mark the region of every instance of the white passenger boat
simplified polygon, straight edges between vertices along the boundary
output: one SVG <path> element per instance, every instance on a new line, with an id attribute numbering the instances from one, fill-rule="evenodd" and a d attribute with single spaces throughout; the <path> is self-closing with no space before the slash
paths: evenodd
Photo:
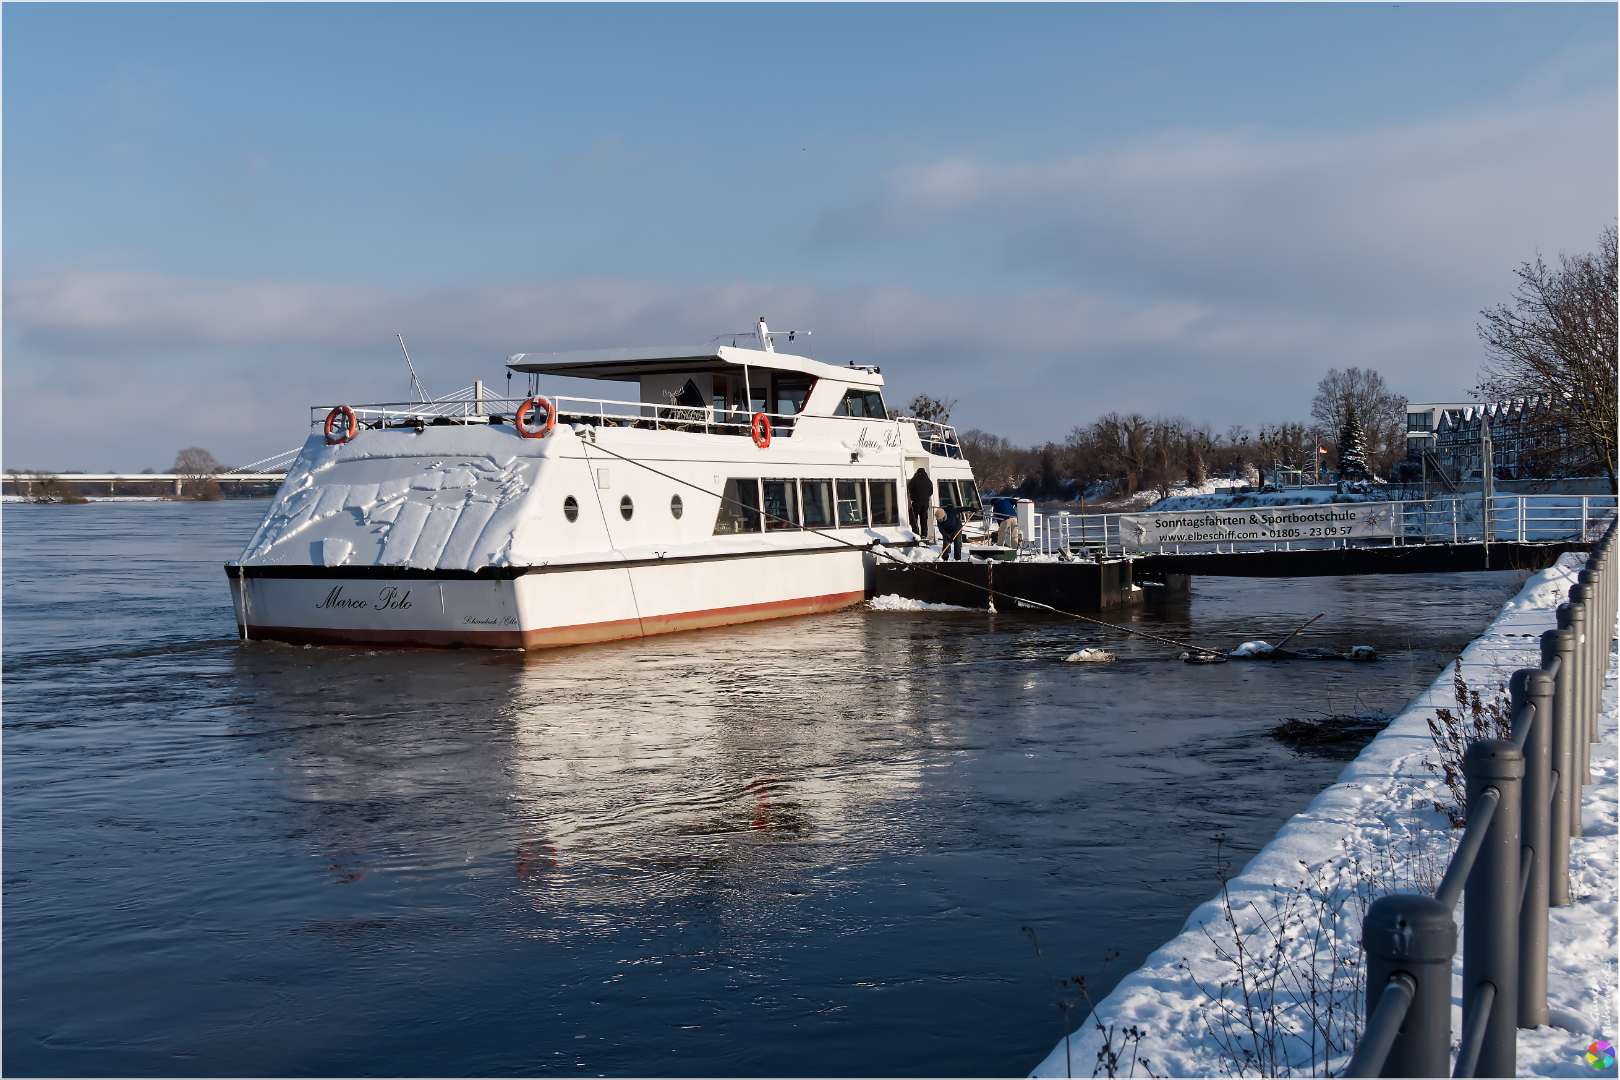
<path id="1" fill-rule="evenodd" d="M 622 349 L 512 356 L 508 367 L 531 376 L 529 397 L 314 408 L 311 435 L 240 559 L 226 567 L 243 638 L 344 645 L 537 648 L 620 639 L 839 609 L 863 600 L 876 549 L 914 547 L 919 539 L 907 525 L 907 482 L 918 467 L 929 470 L 939 501 L 978 508 L 979 495 L 951 428 L 915 419 L 890 419 L 879 368 L 833 365 L 778 350 L 763 318 L 752 333 L 721 347 Z M 586 400 L 538 393 L 546 374 L 637 383 L 636 401 Z"/>

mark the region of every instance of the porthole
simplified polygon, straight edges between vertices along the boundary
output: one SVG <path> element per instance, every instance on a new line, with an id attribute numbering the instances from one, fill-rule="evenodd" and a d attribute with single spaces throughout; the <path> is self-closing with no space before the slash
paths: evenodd
<path id="1" fill-rule="evenodd" d="M 634 510 L 633 503 L 630 496 L 626 495 L 621 498 L 619 509 L 624 520 L 628 521 L 632 518 Z"/>
<path id="2" fill-rule="evenodd" d="M 681 519 L 683 512 L 683 503 L 680 496 L 677 494 L 672 496 L 670 504 L 670 509 L 672 516 L 676 519 Z"/>
<path id="3" fill-rule="evenodd" d="M 576 499 L 572 496 L 567 496 L 563 503 L 563 511 L 566 519 L 570 522 L 575 522 L 579 514 L 579 508 Z"/>

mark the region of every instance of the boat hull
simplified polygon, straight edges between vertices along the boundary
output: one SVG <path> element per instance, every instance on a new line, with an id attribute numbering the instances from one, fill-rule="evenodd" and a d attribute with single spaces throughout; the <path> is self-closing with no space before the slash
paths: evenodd
<path id="1" fill-rule="evenodd" d="M 866 571 L 861 550 L 765 552 L 717 559 L 668 559 L 637 563 L 599 563 L 586 566 L 507 568 L 473 574 L 387 568 L 283 569 L 228 567 L 239 630 L 244 638 L 297 644 L 394 647 L 537 649 L 612 641 L 838 610 L 864 600 Z"/>

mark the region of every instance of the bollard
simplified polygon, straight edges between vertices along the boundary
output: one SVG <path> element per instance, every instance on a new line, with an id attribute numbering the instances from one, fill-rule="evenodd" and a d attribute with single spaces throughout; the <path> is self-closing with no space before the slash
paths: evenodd
<path id="1" fill-rule="evenodd" d="M 1589 686 L 1590 652 L 1588 640 L 1584 586 L 1578 584 L 1570 588 L 1570 628 L 1574 634 L 1575 660 L 1572 694 L 1574 742 L 1575 753 L 1574 778 L 1577 787 L 1591 784 L 1589 768 L 1590 740 L 1591 728 L 1589 712 Z M 1575 804 L 1579 807 L 1579 794 Z"/>
<path id="2" fill-rule="evenodd" d="M 1418 987 L 1379 1074 L 1386 1077 L 1419 1077 L 1446 1076 L 1449 1067 L 1452 958 L 1456 949 L 1456 927 L 1448 907 L 1429 897 L 1407 894 L 1381 897 L 1372 903 L 1363 924 L 1363 945 L 1367 954 L 1367 984 L 1366 1019 L 1371 1021 L 1391 976 L 1401 971 L 1412 977 Z"/>
<path id="3" fill-rule="evenodd" d="M 1601 710 L 1602 689 L 1606 667 L 1607 638 L 1602 632 L 1600 613 L 1602 606 L 1602 599 L 1595 585 L 1595 576 L 1589 568 L 1578 573 L 1576 588 L 1580 588 L 1586 620 L 1585 630 L 1587 639 L 1587 697 L 1590 726 L 1588 738 L 1590 742 L 1598 741 L 1597 718 Z"/>
<path id="4" fill-rule="evenodd" d="M 1531 705 L 1523 721 L 1528 724 L 1528 732 L 1514 732 L 1514 741 L 1522 745 L 1524 776 L 1521 788 L 1520 846 L 1529 853 L 1528 881 L 1524 884 L 1518 910 L 1519 969 L 1517 1027 L 1531 1029 L 1550 1023 L 1547 1003 L 1549 863 L 1551 771 L 1550 767 L 1554 680 L 1541 669 L 1523 669 L 1512 674 L 1509 689 L 1515 715 L 1521 703 Z"/>
<path id="5" fill-rule="evenodd" d="M 1468 876 L 1464 892 L 1463 1007 L 1467 1017 L 1485 983 L 1495 987 L 1494 1005 L 1486 1017 L 1476 1076 L 1511 1077 L 1516 1075 L 1518 968 L 1517 938 L 1521 855 L 1519 833 L 1521 814 L 1520 786 L 1524 772 L 1523 755 L 1515 745 L 1503 740 L 1479 740 L 1469 745 L 1464 757 L 1468 805 L 1472 808 L 1487 788 L 1497 788 L 1501 800 Z"/>
<path id="6" fill-rule="evenodd" d="M 1556 907 L 1569 904 L 1568 875 L 1571 804 L 1569 796 L 1573 757 L 1572 752 L 1568 695 L 1565 690 L 1572 661 L 1569 655 L 1572 635 L 1567 629 L 1547 630 L 1541 637 L 1543 668 L 1549 667 L 1556 658 L 1559 674 L 1553 679 L 1554 691 L 1550 714 L 1550 769 L 1557 778 L 1555 791 L 1550 798 L 1548 861 L 1548 903 Z"/>
<path id="7" fill-rule="evenodd" d="M 1557 625 L 1561 634 L 1567 635 L 1567 652 L 1563 652 L 1564 664 L 1559 676 L 1555 710 L 1566 717 L 1570 754 L 1570 766 L 1562 787 L 1569 817 L 1568 834 L 1572 837 L 1582 837 L 1580 769 L 1582 765 L 1580 737 L 1581 733 L 1576 698 L 1579 655 L 1578 640 L 1574 627 L 1573 606 L 1567 602 L 1560 605 L 1556 612 Z"/>

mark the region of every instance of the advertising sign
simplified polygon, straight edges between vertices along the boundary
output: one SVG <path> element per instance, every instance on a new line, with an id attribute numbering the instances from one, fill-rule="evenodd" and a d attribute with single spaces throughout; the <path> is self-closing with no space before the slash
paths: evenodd
<path id="1" fill-rule="evenodd" d="M 1118 536 L 1125 547 L 1156 548 L 1162 545 L 1394 537 L 1398 523 L 1397 503 L 1343 503 L 1120 515 Z"/>

